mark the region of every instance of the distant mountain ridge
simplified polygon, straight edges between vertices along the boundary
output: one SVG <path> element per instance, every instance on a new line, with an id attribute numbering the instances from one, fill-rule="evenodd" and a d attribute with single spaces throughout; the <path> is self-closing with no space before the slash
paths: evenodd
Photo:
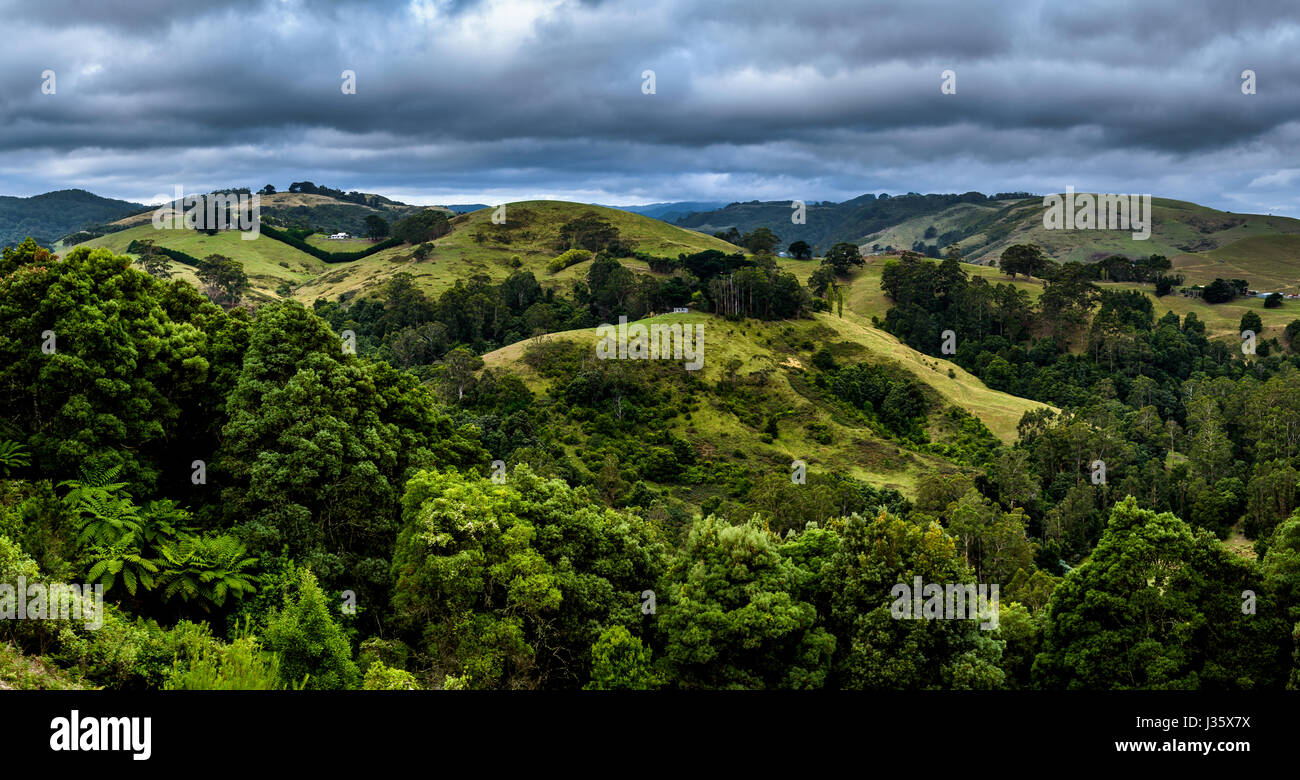
<path id="1" fill-rule="evenodd" d="M 743 234 L 760 227 L 767 227 L 781 238 L 781 248 L 800 239 L 824 251 L 837 242 L 861 242 L 871 234 L 916 217 L 937 213 L 962 204 L 1003 206 L 1010 202 L 1030 197 L 1029 193 L 999 193 L 989 197 L 976 191 L 962 194 L 927 194 L 911 193 L 897 196 L 869 193 L 839 203 L 828 201 L 805 201 L 801 215 L 796 209 L 801 203 L 793 200 L 736 202 L 719 209 L 691 214 L 677 219 L 676 225 L 712 234 L 733 227 Z"/>
<path id="2" fill-rule="evenodd" d="M 65 235 L 89 226 L 107 224 L 147 208 L 142 204 L 102 197 L 81 189 L 65 189 L 28 197 L 0 196 L 0 246 L 12 246 L 31 236 L 43 245 L 49 246 Z"/>
<path id="3" fill-rule="evenodd" d="M 695 213 L 720 209 L 726 205 L 727 201 L 682 201 L 678 202 L 665 202 L 648 204 L 637 206 L 606 206 L 613 208 L 657 219 L 671 223 Z"/>

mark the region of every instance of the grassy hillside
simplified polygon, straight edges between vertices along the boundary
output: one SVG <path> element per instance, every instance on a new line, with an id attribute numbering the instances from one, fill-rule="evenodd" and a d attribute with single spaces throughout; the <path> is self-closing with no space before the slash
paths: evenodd
<path id="1" fill-rule="evenodd" d="M 644 324 L 663 323 L 703 324 L 705 360 L 699 376 L 710 390 L 703 399 L 695 398 L 697 412 L 674 419 L 668 431 L 720 459 L 765 463 L 772 469 L 788 471 L 791 460 L 802 459 L 813 469 L 834 470 L 913 496 L 918 477 L 937 470 L 951 471 L 955 465 L 941 456 L 896 444 L 814 385 L 811 367 L 812 352 L 823 344 L 829 346 L 840 364 L 871 363 L 909 374 L 922 382 L 934 408 L 928 432 L 933 443 L 949 442 L 953 427 L 940 410 L 957 405 L 979 418 L 1001 441 L 1012 441 L 1021 415 L 1039 404 L 988 389 L 977 379 L 949 362 L 921 355 L 847 310 L 843 319 L 823 313 L 812 319 L 777 322 L 733 322 L 701 313 L 666 315 L 641 320 Z M 782 411 L 778 438 L 766 443 L 762 431 L 744 424 L 713 390 L 734 369 L 737 376 L 761 383 L 765 402 Z M 552 386 L 522 359 L 533 341 L 517 343 L 483 356 L 486 368 L 503 368 L 520 375 L 535 393 L 545 394 Z M 594 328 L 548 335 L 545 339 L 566 341 L 594 350 L 597 336 Z M 625 361 L 628 372 L 646 370 L 642 361 Z M 829 443 L 813 438 L 818 430 L 829 431 Z"/>
<path id="2" fill-rule="evenodd" d="M 937 212 L 918 215 L 876 232 L 855 239 L 867 252 L 877 248 L 898 250 L 913 249 L 918 243 L 942 249 L 955 238 L 961 238 L 959 245 L 970 246 L 992 241 L 1005 217 L 1015 209 L 1020 201 L 989 201 L 981 203 L 960 203 Z"/>
<path id="3" fill-rule="evenodd" d="M 146 224 L 113 233 L 85 242 L 85 246 L 108 248 L 118 253 L 126 254 L 126 248 L 135 240 L 153 240 L 157 245 L 176 250 L 200 259 L 212 254 L 220 254 L 241 262 L 257 297 L 276 298 L 275 290 L 281 283 L 302 284 L 318 277 L 328 266 L 318 259 L 264 235 L 252 240 L 243 240 L 237 231 L 223 231 L 211 236 L 191 230 L 155 230 L 150 222 Z M 197 284 L 194 268 L 182 263 L 172 263 L 178 277 Z"/>
<path id="4" fill-rule="evenodd" d="M 1253 288 L 1289 292 L 1300 291 L 1300 220 L 1284 217 L 1229 213 L 1182 201 L 1153 197 L 1150 238 L 1135 241 L 1132 230 L 1049 230 L 1043 227 L 1043 198 L 996 199 L 970 192 L 965 195 L 908 195 L 889 198 L 867 195 L 842 203 L 807 203 L 805 225 L 792 225 L 790 201 L 734 203 L 724 208 L 682 217 L 679 224 L 710 233 L 734 227 L 743 233 L 765 226 L 779 235 L 781 249 L 794 240 L 805 240 L 824 251 L 835 241 L 852 241 L 869 253 L 875 249 L 913 249 L 938 256 L 947 245 L 957 243 L 970 262 L 993 265 L 1006 247 L 1019 243 L 1038 243 L 1057 261 L 1093 262 L 1115 253 L 1132 257 L 1160 254 L 1168 257 L 1190 285 L 1212 281 L 1217 277 L 1249 279 Z"/>
<path id="5" fill-rule="evenodd" d="M 1219 248 L 1202 253 L 1177 255 L 1170 258 L 1177 273 L 1183 274 L 1189 283 L 1206 283 L 1218 278 L 1244 278 L 1250 281 L 1254 289 L 1267 291 L 1300 292 L 1300 234 L 1279 235 L 1262 235 L 1238 239 Z"/>
<path id="6" fill-rule="evenodd" d="M 825 251 L 835 242 L 854 241 L 860 243 L 863 237 L 919 216 L 933 215 L 959 204 L 972 203 L 983 204 L 991 201 L 984 194 L 971 192 L 964 194 L 911 194 L 893 197 L 885 195 L 866 194 L 844 202 L 805 202 L 804 224 L 793 224 L 794 209 L 790 200 L 780 201 L 733 203 L 721 209 L 692 214 L 678 220 L 677 224 L 710 233 L 734 227 L 743 234 L 760 227 L 766 227 L 779 236 L 782 250 L 792 241 L 803 240 Z"/>
<path id="7" fill-rule="evenodd" d="M 590 212 L 607 220 L 619 230 L 620 240 L 640 252 L 665 258 L 710 249 L 736 253 L 738 248 L 724 241 L 649 218 L 619 210 L 562 201 L 531 201 L 506 204 L 506 224 L 492 224 L 493 209 L 485 209 L 452 218 L 453 233 L 434 242 L 432 252 L 423 261 L 415 261 L 412 247 L 400 247 L 383 251 L 353 263 L 333 267 L 296 290 L 293 296 L 308 303 L 318 297 L 333 298 L 343 294 L 365 294 L 379 289 L 395 272 L 411 273 L 419 286 L 434 295 L 454 285 L 455 281 L 481 273 L 497 281 L 516 271 L 511 259 L 518 257 L 521 269 L 532 271 L 542 285 L 567 290 L 573 281 L 584 277 L 591 262 L 581 263 L 554 274 L 545 269 L 550 260 L 563 251 L 558 235 L 563 224 Z M 623 264 L 640 273 L 651 273 L 643 261 L 625 259 Z"/>
<path id="8" fill-rule="evenodd" d="M 1141 291 L 1153 302 L 1156 319 L 1173 310 L 1181 319 L 1192 311 L 1206 325 L 1208 338 L 1236 341 L 1240 338 L 1239 322 L 1246 311 L 1255 311 L 1260 317 L 1265 326 L 1260 338 L 1281 338 L 1286 325 L 1300 317 L 1300 301 L 1287 301 L 1278 309 L 1265 308 L 1263 300 L 1255 298 L 1240 298 L 1229 303 L 1209 304 L 1198 298 L 1188 298 L 1177 294 L 1155 297 L 1153 285 L 1146 284 L 1102 282 L 1098 285 L 1104 289 L 1131 289 Z M 850 311 L 869 322 L 872 316 L 883 318 L 892 304 L 880 289 L 881 272 L 888 259 L 884 257 L 868 257 L 864 266 L 855 270 L 844 285 L 844 307 L 846 318 Z M 1014 281 L 994 267 L 969 264 L 963 264 L 963 270 L 972 277 L 982 277 L 991 284 L 1012 283 L 1036 300 L 1043 288 L 1041 280 L 1029 280 L 1019 277 Z M 817 265 L 813 262 L 785 260 L 781 265 L 805 281 Z"/>
<path id="9" fill-rule="evenodd" d="M 864 197 L 840 204 L 808 204 L 809 230 L 849 235 L 868 252 L 877 247 L 909 248 L 919 243 L 933 248 L 955 240 L 973 264 L 994 264 L 1001 251 L 1013 243 L 1038 243 L 1057 261 L 1094 261 L 1110 254 L 1165 254 L 1189 284 L 1206 283 L 1217 277 L 1247 279 L 1255 289 L 1300 292 L 1300 219 L 1232 214 L 1181 201 L 1153 198 L 1154 221 L 1150 240 L 1136 242 L 1127 231 L 1044 230 L 1042 199 L 998 200 L 951 196 Z M 559 230 L 566 222 L 592 212 L 617 226 L 623 241 L 639 251 L 664 257 L 710 249 L 734 252 L 737 248 L 717 238 L 622 210 L 560 201 L 530 201 L 507 204 L 507 223 L 494 226 L 492 207 L 452 217 L 453 233 L 436 241 L 430 256 L 416 263 L 409 246 L 394 248 L 353 263 L 329 267 L 274 240 L 264 238 L 232 247 L 226 237 L 217 243 L 227 255 L 246 261 L 259 290 L 268 295 L 285 282 L 300 301 L 370 294 L 400 270 L 412 273 L 424 289 L 435 294 L 476 273 L 500 280 L 514 270 L 513 257 L 547 286 L 565 288 L 585 275 L 588 264 L 580 264 L 553 275 L 546 270 L 546 263 L 560 251 Z M 357 231 L 342 224 L 377 212 L 391 218 L 418 209 L 380 199 L 373 208 L 320 195 L 280 193 L 263 197 L 263 213 L 277 218 L 313 222 L 337 213 L 349 215 L 325 229 Z M 722 227 L 722 216 L 733 217 L 742 228 L 774 223 L 785 244 L 801 227 L 789 225 L 790 204 L 752 202 L 690 216 L 704 231 Z M 131 229 L 89 242 L 122 251 L 133 239 L 151 237 L 168 247 L 197 256 L 217 251 L 198 237 L 152 231 L 148 212 L 115 222 Z M 864 314 L 884 314 L 879 290 L 854 285 L 854 310 Z M 329 251 L 354 251 L 370 245 L 364 240 L 332 241 L 315 234 L 307 241 Z M 795 264 L 790 268 L 805 279 L 816 265 Z M 639 273 L 650 273 L 645 263 L 628 259 L 624 263 Z M 864 225 L 890 223 L 873 233 L 855 232 Z M 1170 308 L 1182 311 L 1188 304 L 1171 301 Z M 1225 310 L 1208 312 L 1211 319 L 1220 319 Z M 1270 309 L 1266 323 L 1283 315 Z M 1243 301 L 1236 308 L 1255 307 Z"/>
<path id="10" fill-rule="evenodd" d="M 318 228 L 327 234 L 342 231 L 355 235 L 363 234 L 365 217 L 374 214 L 392 222 L 427 208 L 438 208 L 450 214 L 450 210 L 440 207 L 424 207 L 398 203 L 377 195 L 367 195 L 368 202 L 364 204 L 340 200 L 326 195 L 282 192 L 260 196 L 260 210 L 263 217 L 275 223 Z M 112 224 L 122 227 L 133 227 L 151 224 L 153 212 L 149 211 L 118 220 Z"/>
<path id="11" fill-rule="evenodd" d="M 242 261 L 258 298 L 278 297 L 274 291 L 287 282 L 294 298 L 309 304 L 319 297 L 364 296 L 379 291 L 396 272 L 412 273 L 418 286 L 435 296 L 459 281 L 480 273 L 498 281 L 517 270 L 511 260 L 519 258 L 519 268 L 531 271 L 544 286 L 568 290 L 573 282 L 585 277 L 591 261 L 580 263 L 552 275 L 547 269 L 548 262 L 562 251 L 559 234 L 564 223 L 593 212 L 618 227 L 620 240 L 639 252 L 666 257 L 712 249 L 730 253 L 741 250 L 724 241 L 621 210 L 560 201 L 530 201 L 506 204 L 507 223 L 494 226 L 491 208 L 453 217 L 452 233 L 435 241 L 429 256 L 417 262 L 411 246 L 394 247 L 354 262 L 328 264 L 266 235 L 245 242 L 236 232 L 222 232 L 212 236 L 185 230 L 154 230 L 149 214 L 121 221 L 129 228 L 88 241 L 85 246 L 106 247 L 123 254 L 133 240 L 153 240 L 158 245 L 200 258 L 216 253 Z M 308 242 L 330 251 L 341 252 L 369 247 L 369 241 L 332 241 L 314 234 Z M 328 200 L 316 195 L 281 194 L 266 197 L 282 204 Z M 651 273 L 646 262 L 629 258 L 622 262 L 637 273 Z M 174 263 L 179 276 L 195 283 L 194 268 Z"/>
<path id="12" fill-rule="evenodd" d="M 1049 230 L 1043 227 L 1044 210 L 1041 198 L 1029 198 L 994 209 L 987 205 L 960 205 L 929 215 L 923 215 L 865 237 L 859 242 L 869 249 L 873 243 L 907 249 L 932 225 L 938 235 L 925 241 L 934 242 L 948 232 L 963 234 L 955 242 L 971 262 L 992 264 L 1006 247 L 1018 243 L 1038 243 L 1057 261 L 1091 262 L 1115 253 L 1132 257 L 1161 254 L 1171 259 L 1190 284 L 1211 281 L 1216 277 L 1249 279 L 1255 286 L 1295 291 L 1300 274 L 1300 220 L 1284 217 L 1229 213 L 1182 201 L 1152 198 L 1151 236 L 1145 240 L 1134 240 L 1131 230 Z"/>

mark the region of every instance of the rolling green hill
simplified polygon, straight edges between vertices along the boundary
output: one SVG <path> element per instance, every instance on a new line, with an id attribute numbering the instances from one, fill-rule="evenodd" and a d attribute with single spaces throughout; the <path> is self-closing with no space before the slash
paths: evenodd
<path id="1" fill-rule="evenodd" d="M 573 282 L 585 277 L 590 260 L 551 274 L 545 266 L 560 251 L 559 230 L 566 222 L 592 212 L 619 228 L 620 239 L 639 252 L 666 257 L 709 249 L 734 252 L 737 248 L 721 240 L 628 212 L 568 202 L 533 201 L 507 204 L 505 225 L 493 225 L 491 208 L 453 217 L 452 233 L 435 241 L 427 258 L 416 260 L 411 246 L 390 248 L 358 261 L 329 265 L 265 235 L 247 242 L 232 232 L 208 236 L 190 231 L 155 231 L 148 222 L 88 242 L 123 253 L 132 240 L 148 239 L 198 258 L 215 253 L 241 260 L 251 279 L 254 300 L 275 299 L 282 284 L 289 285 L 291 296 L 309 305 L 315 299 L 375 295 L 396 272 L 411 273 L 419 287 L 434 295 L 475 274 L 500 281 L 519 268 L 532 271 L 542 285 L 567 292 Z M 873 317 L 883 317 L 891 304 L 880 290 L 880 272 L 888 258 L 872 257 L 845 282 L 844 318 L 818 315 L 821 334 L 877 360 L 890 361 L 925 382 L 942 402 L 965 407 L 1002 440 L 1011 440 L 1021 414 L 1037 404 L 990 390 L 960 368 L 913 351 L 870 323 Z M 1290 265 L 1290 247 L 1300 245 L 1300 235 L 1252 236 L 1205 253 L 1175 255 L 1175 266 L 1192 281 L 1220 275 L 1282 281 Z M 1149 285 L 1107 285 L 1140 289 L 1153 298 L 1158 314 L 1195 312 L 1207 325 L 1210 337 L 1234 339 L 1242 313 L 1253 309 L 1264 319 L 1264 338 L 1280 336 L 1287 323 L 1300 316 L 1300 305 L 1289 302 L 1279 309 L 1265 309 L 1261 300 L 1248 298 L 1217 306 L 1175 295 L 1154 299 Z M 1041 208 L 1027 210 L 1024 204 L 962 203 L 945 210 L 936 225 L 941 232 L 992 215 L 1004 223 L 1041 218 Z M 780 265 L 806 282 L 817 262 L 782 259 Z M 967 265 L 967 272 L 996 283 L 1010 281 L 997 268 L 985 265 Z M 1184 213 L 1201 218 L 1217 212 L 1174 202 L 1157 201 L 1157 217 L 1173 203 Z M 897 237 L 929 225 L 928 218 L 911 220 L 893 229 Z M 1014 284 L 1036 298 L 1042 288 L 1040 281 L 1019 279 Z M 644 261 L 625 257 L 621 262 L 636 273 L 652 273 Z M 193 268 L 176 263 L 178 275 L 196 284 Z M 1152 241 L 1172 233 L 1157 222 Z M 790 325 L 796 332 L 810 327 L 810 323 L 797 322 Z M 316 236 L 316 245 L 331 248 L 333 243 Z M 1225 230 L 1258 230 L 1246 223 Z M 739 348 L 747 362 L 758 353 Z M 907 481 L 896 473 L 889 479 L 901 485 Z M 1294 220 L 1270 218 L 1283 227 Z M 500 352 L 521 351 L 522 344 Z"/>
<path id="2" fill-rule="evenodd" d="M 1152 300 L 1157 319 L 1170 310 L 1182 318 L 1192 311 L 1207 327 L 1206 337 L 1231 341 L 1239 339 L 1239 323 L 1245 311 L 1254 311 L 1261 317 L 1264 327 L 1260 338 L 1281 338 L 1286 325 L 1300 317 L 1300 301 L 1287 300 L 1280 308 L 1266 308 L 1261 298 L 1240 298 L 1228 303 L 1210 304 L 1200 299 L 1173 294 L 1157 297 L 1151 284 L 1102 282 L 1098 285 L 1104 289 L 1136 289 Z M 845 317 L 851 312 L 869 322 L 872 317 L 884 317 L 892 304 L 880 288 L 880 277 L 888 257 L 868 257 L 863 267 L 855 270 L 843 284 Z M 985 278 L 990 284 L 1009 283 L 1027 292 L 1035 301 L 1043 290 L 1043 281 L 1018 277 L 1013 281 L 994 266 L 964 264 L 963 269 L 969 276 Z M 805 281 L 816 266 L 815 262 L 783 260 L 781 266 Z"/>
<path id="3" fill-rule="evenodd" d="M 374 289 L 399 270 L 411 272 L 433 293 L 475 273 L 501 279 L 511 271 L 514 256 L 547 286 L 566 286 L 587 271 L 582 263 L 553 276 L 545 271 L 546 262 L 561 251 L 558 234 L 563 223 L 590 212 L 615 224 L 628 246 L 658 257 L 710 249 L 734 252 L 737 248 L 708 234 L 733 225 L 744 231 L 767 225 L 781 236 L 781 246 L 800 238 L 825 249 L 833 240 L 858 242 L 865 252 L 919 247 L 931 252 L 956 242 L 971 263 L 990 265 L 1012 243 L 1038 243 L 1057 261 L 1094 261 L 1111 254 L 1167 256 L 1189 284 L 1207 283 L 1218 277 L 1247 279 L 1254 289 L 1300 292 L 1300 219 L 1223 212 L 1182 201 L 1154 198 L 1151 238 L 1134 241 L 1129 231 L 1044 229 L 1042 198 L 995 199 L 971 192 L 964 195 L 865 196 L 841 203 L 808 203 L 806 225 L 792 225 L 789 201 L 734 203 L 722 209 L 692 214 L 680 220 L 689 230 L 622 210 L 560 201 L 535 201 L 507 204 L 507 223 L 493 225 L 491 207 L 452 217 L 453 233 L 437 241 L 428 257 L 415 263 L 409 248 L 393 248 L 343 267 L 325 268 L 284 252 L 285 247 L 232 249 L 240 260 L 249 255 L 251 271 L 270 292 L 286 281 L 300 300 L 361 294 Z M 367 214 L 379 214 L 392 221 L 421 209 L 374 196 L 370 206 L 313 194 L 279 193 L 262 197 L 263 212 L 272 222 L 305 224 L 357 234 Z M 307 241 L 329 251 L 354 251 L 369 245 L 363 240 L 331 243 L 318 233 Z M 95 239 L 92 243 L 121 250 L 145 231 Z M 145 212 L 113 222 L 116 228 L 149 227 L 152 213 Z M 630 269 L 650 272 L 643 262 L 627 260 Z M 164 237 L 162 245 L 196 254 Z M 181 242 L 202 252 L 206 247 L 192 239 Z"/>
<path id="4" fill-rule="evenodd" d="M 421 288 L 434 295 L 477 273 L 500 281 L 516 270 L 511 260 L 518 257 L 519 267 L 531 271 L 544 286 L 568 289 L 572 282 L 585 276 L 590 260 L 552 274 L 545 269 L 550 260 L 563 251 L 559 236 L 563 224 L 591 212 L 605 219 L 618 229 L 620 240 L 638 252 L 665 258 L 714 248 L 729 253 L 740 249 L 724 241 L 621 210 L 560 201 L 532 201 L 506 204 L 506 224 L 492 224 L 493 210 L 486 209 L 453 217 L 452 233 L 435 241 L 427 258 L 416 260 L 413 246 L 399 246 L 356 261 L 329 265 L 265 234 L 247 242 L 234 232 L 223 232 L 212 236 L 185 230 L 154 230 L 149 214 L 122 221 L 126 229 L 90 240 L 85 245 L 106 247 L 123 254 L 133 240 L 153 240 L 158 245 L 200 258 L 219 253 L 242 262 L 259 297 L 277 297 L 274 291 L 284 282 L 292 288 L 292 297 L 309 304 L 318 297 L 362 296 L 379 290 L 398 271 L 412 274 Z M 316 235 L 308 241 L 329 251 L 347 251 L 368 243 L 328 241 Z M 274 196 L 281 204 L 319 199 L 316 195 Z M 651 273 L 645 261 L 627 258 L 622 261 L 636 272 Z M 182 278 L 194 279 L 192 267 L 175 263 Z"/>
<path id="5" fill-rule="evenodd" d="M 955 464 L 941 455 L 900 445 L 872 428 L 812 383 L 811 354 L 820 345 L 827 344 L 841 364 L 870 363 L 919 380 L 934 412 L 930 415 L 929 436 L 938 446 L 954 440 L 953 424 L 941 411 L 957 406 L 980 419 L 1000 441 L 1013 441 L 1022 414 L 1044 405 L 988 389 L 975 377 L 947 361 L 925 356 L 846 310 L 844 318 L 821 313 L 811 319 L 774 322 L 734 322 L 702 313 L 662 315 L 640 321 L 644 324 L 662 323 L 703 324 L 705 361 L 698 375 L 708 389 L 703 398 L 692 398 L 697 411 L 674 420 L 668 432 L 693 443 L 699 451 L 727 460 L 763 463 L 770 469 L 788 472 L 792 459 L 805 460 L 811 469 L 840 471 L 878 486 L 891 487 L 913 496 L 919 476 L 936 470 L 951 471 Z M 766 442 L 763 431 L 744 423 L 712 389 L 731 376 L 761 384 L 766 415 L 780 415 L 779 437 Z M 536 341 L 530 339 L 484 355 L 485 368 L 506 369 L 521 376 L 535 393 L 546 394 L 555 384 L 530 367 L 524 356 Z M 597 336 L 594 328 L 546 335 L 545 341 L 565 341 L 593 351 Z M 643 361 L 625 361 L 627 372 L 649 371 Z"/>
<path id="6" fill-rule="evenodd" d="M 1284 217 L 1227 213 L 1184 201 L 1152 198 L 1151 236 L 1146 240 L 1134 240 L 1131 230 L 1047 230 L 1043 224 L 1044 208 L 1040 197 L 1001 204 L 960 204 L 932 214 L 921 215 L 864 237 L 860 242 L 869 250 L 873 245 L 907 250 L 919 241 L 942 247 L 954 241 L 972 263 L 992 264 L 1008 245 L 1023 243 L 1039 244 L 1057 262 L 1093 262 L 1115 253 L 1132 257 L 1161 254 L 1169 258 L 1189 284 L 1213 281 L 1214 277 L 1246 278 L 1257 288 L 1293 291 L 1300 289 L 1300 220 Z M 935 237 L 923 238 L 931 227 Z"/>
<path id="7" fill-rule="evenodd" d="M 1247 278 L 1256 290 L 1295 292 L 1300 289 L 1300 234 L 1260 235 L 1238 239 L 1213 250 L 1197 254 L 1183 254 L 1170 257 L 1176 272 L 1183 274 L 1189 283 L 1206 283 L 1218 278 Z"/>
<path id="8" fill-rule="evenodd" d="M 366 203 L 356 203 L 318 194 L 281 192 L 260 196 L 260 213 L 269 223 L 276 224 L 317 228 L 327 234 L 341 231 L 356 235 L 364 235 L 364 219 L 371 214 L 381 216 L 390 223 L 428 208 L 436 208 L 451 214 L 451 210 L 441 207 L 426 207 L 404 204 L 376 195 L 365 195 Z M 115 227 L 134 227 L 151 224 L 153 212 L 148 210 L 113 222 Z M 344 251 L 336 248 L 332 251 Z"/>
<path id="9" fill-rule="evenodd" d="M 1005 248 L 1016 243 L 1037 243 L 1056 261 L 1092 262 L 1113 254 L 1135 257 L 1156 254 L 1167 256 L 1189 284 L 1207 283 L 1217 278 L 1247 278 L 1255 289 L 1300 292 L 1300 219 L 1224 212 L 1183 201 L 1153 197 L 1151 235 L 1147 240 L 1134 240 L 1131 230 L 1047 230 L 1043 225 L 1043 197 L 1002 198 L 969 193 L 962 195 L 909 195 L 892 197 L 868 195 L 842 203 L 807 203 L 805 225 L 792 225 L 790 201 L 733 203 L 722 209 L 692 214 L 679 220 L 679 224 L 710 233 L 734 227 L 743 233 L 765 226 L 779 235 L 781 248 L 796 240 L 804 240 L 824 251 L 835 241 L 858 243 L 864 252 L 910 249 L 937 256 L 950 244 L 957 243 L 970 263 L 993 264 Z"/>
<path id="10" fill-rule="evenodd" d="M 377 291 L 396 272 L 412 273 L 420 287 L 434 295 L 454 285 L 455 281 L 480 273 L 498 281 L 516 270 L 511 260 L 517 257 L 521 268 L 532 271 L 542 286 L 568 290 L 572 282 L 584 277 L 591 261 L 580 263 L 553 275 L 545 269 L 549 261 L 564 250 L 558 235 L 563 224 L 591 212 L 618 228 L 620 240 L 637 251 L 662 258 L 711 249 L 732 253 L 741 250 L 725 241 L 620 210 L 561 201 L 528 201 L 506 204 L 506 224 L 492 224 L 493 209 L 485 209 L 452 218 L 453 233 L 436 241 L 427 259 L 416 261 L 409 246 L 386 250 L 344 267 L 333 268 L 295 291 L 294 297 L 304 301 Z M 640 273 L 650 273 L 646 262 L 625 258 L 623 264 Z"/>
<path id="11" fill-rule="evenodd" d="M 314 257 L 264 235 L 254 240 L 243 240 L 237 231 L 223 231 L 211 236 L 191 230 L 157 230 L 147 221 L 143 224 L 87 241 L 82 245 L 108 248 L 118 253 L 127 254 L 127 248 L 134 240 L 153 240 L 156 245 L 179 251 L 199 259 L 215 254 L 223 255 L 241 262 L 250 280 L 254 300 L 277 299 L 275 291 L 282 282 L 291 286 L 306 283 L 318 277 L 329 266 Z M 173 270 L 178 277 L 197 284 L 196 269 L 184 263 L 172 263 Z"/>

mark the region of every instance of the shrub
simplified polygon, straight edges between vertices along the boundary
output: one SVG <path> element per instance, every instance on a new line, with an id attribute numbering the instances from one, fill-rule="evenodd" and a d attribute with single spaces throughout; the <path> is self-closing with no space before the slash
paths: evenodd
<path id="1" fill-rule="evenodd" d="M 285 687 L 281 684 L 279 659 L 272 653 L 265 652 L 256 638 L 247 632 L 247 624 L 230 644 L 224 644 L 209 635 L 206 624 L 193 624 L 183 621 L 173 630 L 178 637 L 178 649 L 171 672 L 164 684 L 165 690 L 275 690 Z"/>
<path id="2" fill-rule="evenodd" d="M 570 249 L 550 261 L 547 268 L 550 273 L 557 273 L 562 270 L 573 265 L 592 259 L 593 255 L 591 251 L 584 249 Z"/>
<path id="3" fill-rule="evenodd" d="M 412 674 L 404 670 L 389 667 L 381 661 L 374 661 L 366 672 L 362 687 L 366 690 L 419 690 L 420 688 Z"/>
<path id="4" fill-rule="evenodd" d="M 812 364 L 820 370 L 829 372 L 836 370 L 837 365 L 832 354 L 828 348 L 824 346 L 812 355 Z"/>
<path id="5" fill-rule="evenodd" d="M 640 638 L 632 636 L 624 626 L 613 626 L 604 630 L 592 647 L 592 665 L 591 680 L 584 686 L 586 690 L 646 690 L 654 688 L 657 682 L 652 666 L 650 650 L 644 646 Z"/>
<path id="6" fill-rule="evenodd" d="M 324 593 L 310 569 L 302 569 L 298 575 L 296 585 L 297 593 L 287 595 L 284 608 L 270 616 L 266 633 L 266 647 L 281 656 L 281 681 L 287 685 L 294 685 L 306 678 L 307 689 L 339 689 L 356 688 L 360 681 L 360 673 L 351 658 L 351 649 L 341 629 L 329 614 Z"/>

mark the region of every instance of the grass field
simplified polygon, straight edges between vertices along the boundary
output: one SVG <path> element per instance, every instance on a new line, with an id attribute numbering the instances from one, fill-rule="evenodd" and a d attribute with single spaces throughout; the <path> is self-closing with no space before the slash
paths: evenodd
<path id="1" fill-rule="evenodd" d="M 1015 201 L 993 201 L 985 204 L 958 204 L 937 214 L 915 217 L 881 231 L 863 237 L 857 242 L 868 247 L 876 243 L 882 247 L 888 246 L 901 250 L 910 249 L 918 241 L 930 244 L 937 242 L 937 236 L 927 238 L 925 234 L 933 226 L 936 234 L 940 235 L 959 228 L 968 221 L 993 214 Z M 964 243 L 969 244 L 982 237 L 974 237 Z"/>
<path id="2" fill-rule="evenodd" d="M 1271 309 L 1265 308 L 1263 300 L 1255 298 L 1240 298 L 1228 303 L 1208 304 L 1197 298 L 1188 298 L 1175 294 L 1156 299 L 1150 292 L 1150 286 L 1143 289 L 1155 303 L 1156 319 L 1168 311 L 1173 311 L 1184 319 L 1189 312 L 1195 312 L 1198 319 L 1206 324 L 1206 335 L 1212 339 L 1221 339 L 1236 342 L 1240 342 L 1240 318 L 1247 311 L 1255 311 L 1260 317 L 1265 329 L 1259 335 L 1263 340 L 1275 337 L 1281 339 L 1286 325 L 1292 321 L 1300 318 L 1300 301 L 1285 301 L 1281 308 Z M 1125 285 L 1112 285 L 1120 288 Z"/>
<path id="3" fill-rule="evenodd" d="M 872 327 L 869 322 L 846 307 L 844 318 L 824 313 L 817 315 L 818 321 L 832 328 L 843 338 L 866 348 L 872 360 L 885 360 L 905 368 L 919 380 L 933 388 L 948 403 L 962 408 L 979 418 L 1003 442 L 1015 441 L 1017 425 L 1025 412 L 1047 405 L 990 389 L 955 363 L 923 354 L 907 346 L 885 331 Z M 949 371 L 956 375 L 950 378 Z"/>
<path id="4" fill-rule="evenodd" d="M 1187 284 L 1203 284 L 1211 282 L 1216 278 L 1244 278 L 1250 282 L 1252 289 L 1295 293 L 1300 291 L 1300 235 L 1270 235 L 1244 238 L 1203 254 L 1181 254 L 1171 258 L 1175 271 L 1185 276 Z"/>
<path id="5" fill-rule="evenodd" d="M 188 230 L 156 230 L 150 223 L 89 240 L 83 245 L 94 247 L 103 246 L 115 252 L 126 254 L 126 248 L 133 240 L 153 240 L 157 245 L 182 252 L 199 259 L 218 254 L 237 260 L 242 264 L 253 289 L 265 297 L 276 298 L 275 290 L 282 281 L 293 286 L 314 279 L 328 267 L 325 263 L 284 243 L 263 235 L 251 240 L 243 240 L 238 231 L 223 231 L 211 236 Z M 182 277 L 195 281 L 192 267 L 173 262 Z"/>
<path id="6" fill-rule="evenodd" d="M 330 239 L 326 236 L 318 233 L 314 233 L 305 239 L 307 243 L 324 251 L 340 253 L 347 252 L 363 251 L 373 246 L 374 242 L 364 238 L 340 239 Z"/>

